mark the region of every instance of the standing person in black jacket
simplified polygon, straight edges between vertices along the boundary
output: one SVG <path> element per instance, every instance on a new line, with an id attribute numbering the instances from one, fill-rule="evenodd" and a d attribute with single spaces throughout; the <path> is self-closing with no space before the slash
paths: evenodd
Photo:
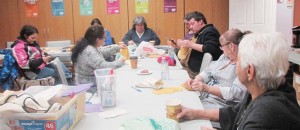
<path id="1" fill-rule="evenodd" d="M 201 13 L 196 11 L 189 13 L 189 14 L 187 19 L 190 26 L 194 32 L 194 37 L 197 41 L 189 40 L 177 40 L 178 46 L 178 47 L 182 47 L 191 48 L 192 50 L 188 61 L 187 62 L 187 66 L 183 65 L 189 72 L 190 77 L 193 78 L 198 74 L 200 69 L 204 53 L 209 53 L 213 56 L 213 60 L 217 60 L 223 52 L 220 48 L 220 46 L 219 39 L 220 35 L 217 29 L 211 24 L 207 24 L 207 22 L 205 16 Z M 180 56 L 180 50 L 179 52 L 178 56 L 179 54 Z"/>
<path id="2" fill-rule="evenodd" d="M 289 63 L 288 58 L 290 49 L 291 49 L 289 44 L 282 34 L 277 33 L 265 34 L 254 33 L 245 36 L 240 43 L 239 48 L 236 72 L 241 83 L 246 87 L 248 92 L 240 103 L 234 106 L 225 107 L 220 109 L 200 110 L 191 109 L 183 107 L 182 112 L 177 115 L 177 118 L 194 119 L 204 118 L 220 122 L 221 129 L 228 130 L 268 129 L 285 130 L 300 130 L 300 108 L 296 99 L 295 91 L 291 85 L 285 83 L 285 75 L 289 67 Z"/>

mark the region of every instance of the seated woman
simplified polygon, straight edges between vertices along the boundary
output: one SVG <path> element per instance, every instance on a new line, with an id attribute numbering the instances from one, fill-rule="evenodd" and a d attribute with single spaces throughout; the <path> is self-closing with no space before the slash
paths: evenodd
<path id="1" fill-rule="evenodd" d="M 111 62 L 106 61 L 105 58 L 109 57 L 114 54 L 118 53 L 120 50 L 120 48 L 125 48 L 126 46 L 125 44 L 119 45 L 113 45 L 106 47 L 101 47 L 104 43 L 104 42 L 106 35 L 103 26 L 99 25 L 91 25 L 87 30 L 84 36 L 81 40 L 80 39 L 72 50 L 72 54 L 71 58 L 73 63 L 74 63 L 76 72 L 76 83 L 79 84 L 92 83 L 96 84 L 96 78 L 95 80 L 94 70 L 104 68 L 116 68 L 120 67 L 124 64 L 125 60 L 124 58 L 121 58 L 115 61 Z"/>
<path id="2" fill-rule="evenodd" d="M 227 31 L 222 35 L 221 34 L 220 41 L 221 45 L 220 47 L 223 51 L 223 53 L 217 61 L 211 63 L 210 66 L 198 75 L 196 76 L 194 80 L 190 79 L 185 83 L 194 90 L 200 91 L 200 97 L 203 105 L 205 109 L 216 108 L 220 108 L 235 102 L 239 102 L 242 98 L 246 91 L 246 89 L 239 81 L 235 73 L 237 57 L 239 43 L 242 38 L 246 33 L 242 33 L 239 29 L 231 29 Z"/>
<path id="3" fill-rule="evenodd" d="M 52 77 L 56 78 L 56 82 L 57 80 L 57 73 L 55 70 L 54 64 L 50 63 L 53 59 L 50 55 L 42 51 L 38 43 L 37 42 L 38 31 L 36 27 L 29 25 L 24 25 L 20 31 L 20 35 L 15 42 L 11 45 L 12 51 L 12 53 L 22 71 L 27 78 L 32 79 L 39 79 L 52 76 Z M 65 72 L 66 76 L 66 78 L 71 78 L 72 75 L 68 70 L 65 65 L 61 64 Z"/>
<path id="4" fill-rule="evenodd" d="M 287 39 L 285 39 L 283 34 L 277 33 L 270 33 L 266 34 L 258 33 L 253 33 L 244 37 L 239 46 L 237 65 L 236 70 L 237 75 L 241 83 L 247 88 L 247 92 L 239 104 L 218 109 L 208 110 L 201 110 L 182 107 L 182 111 L 176 116 L 179 118 L 192 120 L 197 119 L 206 119 L 220 122 L 221 129 L 228 130 L 300 130 L 300 110 L 299 105 L 297 102 L 295 91 L 292 85 L 286 83 L 285 76 L 289 68 L 289 55 L 291 48 Z M 207 130 L 213 128 L 205 128 Z"/>
<path id="5" fill-rule="evenodd" d="M 105 29 L 106 36 L 103 46 L 112 45 L 113 43 L 111 35 L 112 34 L 108 31 L 110 30 Z M 91 23 L 91 25 L 102 25 L 102 24 L 98 18 L 94 18 Z"/>
<path id="6" fill-rule="evenodd" d="M 138 45 L 143 41 L 148 42 L 153 40 L 155 41 L 155 45 L 160 45 L 160 40 L 156 33 L 151 29 L 147 27 L 147 24 L 143 16 L 138 16 L 134 18 L 133 23 L 132 29 L 129 30 L 126 34 L 123 39 L 123 42 L 128 45 L 130 45 L 134 44 Z"/>

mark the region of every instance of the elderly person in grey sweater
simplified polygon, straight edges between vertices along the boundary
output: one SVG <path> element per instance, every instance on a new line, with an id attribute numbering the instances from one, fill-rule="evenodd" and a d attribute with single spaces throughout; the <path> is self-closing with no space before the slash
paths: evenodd
<path id="1" fill-rule="evenodd" d="M 124 58 L 121 58 L 115 61 L 111 62 L 106 61 L 105 58 L 109 57 L 119 52 L 121 47 L 122 48 L 126 47 L 126 45 L 125 44 L 119 45 L 114 45 L 100 48 L 104 43 L 104 42 L 106 35 L 103 26 L 99 25 L 91 25 L 87 30 L 84 36 L 85 37 L 78 41 L 76 45 L 72 51 L 72 55 L 71 57 L 75 67 L 76 73 L 76 83 L 79 84 L 92 83 L 96 84 L 96 78 L 95 80 L 94 70 L 104 68 L 116 68 L 120 67 L 124 64 L 125 60 Z"/>
<path id="2" fill-rule="evenodd" d="M 239 44 L 238 59 L 236 63 L 236 71 L 239 81 L 247 88 L 247 92 L 242 100 L 239 104 L 218 109 L 200 110 L 182 107 L 182 112 L 177 115 L 177 118 L 190 119 L 188 120 L 199 119 L 207 119 L 220 122 L 221 128 L 223 130 L 300 130 L 300 108 L 297 102 L 294 88 L 289 84 L 285 82 L 285 76 L 289 68 L 289 63 L 288 59 L 290 50 L 291 50 L 289 42 L 284 37 L 284 35 L 277 33 L 259 34 L 261 33 L 254 33 L 245 36 Z M 213 128 L 205 128 L 207 130 Z"/>

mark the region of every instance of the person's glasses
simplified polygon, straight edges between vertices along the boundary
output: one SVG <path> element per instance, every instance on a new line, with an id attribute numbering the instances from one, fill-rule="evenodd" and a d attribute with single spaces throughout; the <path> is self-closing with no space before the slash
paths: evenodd
<path id="1" fill-rule="evenodd" d="M 223 50 L 223 47 L 230 44 L 232 42 L 228 42 L 225 44 L 220 46 L 220 49 Z"/>

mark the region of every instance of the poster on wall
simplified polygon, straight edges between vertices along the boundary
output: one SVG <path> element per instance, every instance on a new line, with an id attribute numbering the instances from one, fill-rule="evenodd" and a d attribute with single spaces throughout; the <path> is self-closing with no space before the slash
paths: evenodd
<path id="1" fill-rule="evenodd" d="M 294 2 L 292 1 L 294 0 L 287 0 L 287 7 L 292 7 Z"/>
<path id="2" fill-rule="evenodd" d="M 38 16 L 38 1 L 36 0 L 24 0 L 25 5 L 25 9 L 26 17 L 34 17 Z"/>
<path id="3" fill-rule="evenodd" d="M 164 0 L 164 13 L 175 13 L 177 9 L 175 8 L 177 8 L 176 3 L 177 3 L 176 0 Z"/>
<path id="4" fill-rule="evenodd" d="M 64 1 L 62 0 L 51 0 L 52 10 L 52 16 L 64 16 Z"/>
<path id="5" fill-rule="evenodd" d="M 149 12 L 148 9 L 148 0 L 135 0 L 135 10 L 137 14 L 147 14 Z"/>
<path id="6" fill-rule="evenodd" d="M 120 1 L 118 0 L 108 0 L 106 1 L 107 7 L 107 14 L 120 14 Z"/>
<path id="7" fill-rule="evenodd" d="M 80 0 L 80 15 L 93 15 L 93 1 L 91 0 Z"/>

